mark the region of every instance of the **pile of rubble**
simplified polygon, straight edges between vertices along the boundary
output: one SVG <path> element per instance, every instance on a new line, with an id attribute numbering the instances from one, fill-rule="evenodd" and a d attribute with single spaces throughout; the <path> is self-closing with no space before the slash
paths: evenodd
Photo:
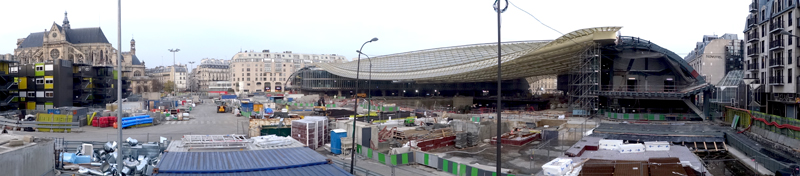
<path id="1" fill-rule="evenodd" d="M 85 143 L 77 148 L 77 152 L 73 153 L 64 152 L 59 155 L 58 163 L 62 163 L 60 168 L 64 170 L 76 171 L 80 174 L 97 175 L 112 175 L 118 171 L 126 175 L 151 175 L 157 163 L 166 146 L 166 139 L 162 138 L 161 142 L 157 142 L 139 143 L 137 139 L 128 138 L 125 143 L 119 144 L 115 141 L 105 143 L 102 148 L 94 148 L 94 145 Z M 117 145 L 121 145 L 121 156 L 117 150 Z M 122 163 L 117 163 L 118 156 L 122 158 Z"/>

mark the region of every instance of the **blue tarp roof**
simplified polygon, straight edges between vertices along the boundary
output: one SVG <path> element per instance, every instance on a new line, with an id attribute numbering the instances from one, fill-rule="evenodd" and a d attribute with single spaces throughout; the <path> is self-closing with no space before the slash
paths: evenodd
<path id="1" fill-rule="evenodd" d="M 260 171 L 247 172 L 227 173 L 216 173 L 194 174 L 156 174 L 156 176 L 179 176 L 188 175 L 211 176 L 260 176 L 264 175 L 287 176 L 353 176 L 338 166 L 330 164 L 324 164 L 322 165 L 318 165 L 303 167 L 272 170 Z"/>
<path id="2" fill-rule="evenodd" d="M 267 150 L 233 151 L 225 152 L 166 152 L 157 166 L 159 173 L 179 173 L 183 174 L 204 173 L 222 173 L 245 172 L 273 170 L 328 164 L 327 158 L 306 147 L 298 147 L 296 148 L 273 149 Z"/>

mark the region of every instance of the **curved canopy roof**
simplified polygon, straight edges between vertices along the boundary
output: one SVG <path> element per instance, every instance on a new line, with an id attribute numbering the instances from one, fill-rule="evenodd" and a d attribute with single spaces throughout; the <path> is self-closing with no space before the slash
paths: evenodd
<path id="1" fill-rule="evenodd" d="M 402 80 L 452 82 L 470 82 L 495 80 L 497 67 L 497 43 L 485 43 L 423 50 L 372 57 L 372 80 Z M 600 27 L 577 30 L 552 41 L 526 41 L 506 42 L 502 43 L 502 61 L 503 79 L 517 79 L 540 75 L 554 74 L 567 72 L 569 68 L 577 66 L 579 60 L 575 59 L 577 54 L 594 42 L 612 42 L 616 40 L 616 32 L 622 27 Z M 321 63 L 316 65 L 334 74 L 355 79 L 357 62 L 352 61 L 345 63 Z M 365 60 L 361 62 L 361 76 L 370 74 L 364 69 L 369 67 L 369 62 Z"/>
<path id="2" fill-rule="evenodd" d="M 373 64 L 371 78 L 377 80 L 410 81 L 423 82 L 480 82 L 497 80 L 497 43 L 486 43 L 430 49 L 372 57 Z M 578 56 L 596 44 L 606 45 L 615 43 L 619 40 L 617 33 L 621 27 L 597 27 L 577 30 L 553 40 L 525 41 L 506 42 L 502 43 L 501 59 L 502 63 L 502 78 L 505 80 L 527 78 L 534 76 L 562 74 L 567 72 L 581 64 Z M 317 66 L 333 74 L 350 78 L 356 78 L 357 61 L 342 63 L 318 63 Z M 692 69 L 682 58 L 669 52 L 670 59 L 678 62 L 687 74 L 697 78 Z M 360 76 L 365 78 L 369 73 L 369 61 L 365 60 L 361 62 Z M 648 41 L 647 50 L 652 47 Z"/>

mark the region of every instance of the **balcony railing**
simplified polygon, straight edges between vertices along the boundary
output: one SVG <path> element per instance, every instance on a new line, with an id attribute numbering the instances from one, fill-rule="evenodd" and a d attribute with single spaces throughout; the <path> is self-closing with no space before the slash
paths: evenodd
<path id="1" fill-rule="evenodd" d="M 769 78 L 769 84 L 772 85 L 783 85 L 784 83 L 784 77 L 782 76 L 773 76 Z"/>
<path id="2" fill-rule="evenodd" d="M 747 37 L 748 42 L 757 42 L 759 39 L 759 35 L 758 30 L 753 30 L 752 32 L 748 33 L 746 37 Z"/>
<path id="3" fill-rule="evenodd" d="M 779 49 L 785 48 L 784 47 L 784 40 L 782 39 L 777 39 L 779 40 L 774 40 L 770 42 L 770 50 Z"/>
<path id="4" fill-rule="evenodd" d="M 782 20 L 778 20 L 774 21 L 774 22 L 770 24 L 770 33 L 782 30 L 784 27 L 784 21 Z"/>
<path id="5" fill-rule="evenodd" d="M 754 13 L 758 11 L 757 4 L 753 3 L 752 2 L 749 6 L 749 12 Z"/>
<path id="6" fill-rule="evenodd" d="M 772 67 L 783 67 L 785 64 L 784 58 L 780 57 L 781 58 L 777 58 L 769 59 L 769 66 Z"/>
<path id="7" fill-rule="evenodd" d="M 746 64 L 746 69 L 749 71 L 756 71 L 758 68 L 758 64 L 754 59 L 753 62 L 750 64 Z"/>
<path id="8" fill-rule="evenodd" d="M 752 46 L 754 47 L 748 47 L 750 48 L 746 49 L 747 53 L 747 56 L 756 56 L 761 53 L 760 52 L 759 48 L 756 46 Z"/>

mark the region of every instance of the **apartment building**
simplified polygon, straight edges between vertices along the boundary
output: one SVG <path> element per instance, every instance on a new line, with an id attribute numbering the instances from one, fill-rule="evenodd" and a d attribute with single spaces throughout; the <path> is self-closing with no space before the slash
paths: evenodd
<path id="1" fill-rule="evenodd" d="M 745 78 L 755 78 L 759 79 L 753 84 L 759 84 L 752 101 L 748 102 L 750 108 L 771 114 L 794 118 L 797 118 L 798 106 L 797 94 L 798 84 L 797 71 L 800 60 L 798 56 L 798 39 L 793 35 L 798 35 L 798 30 L 800 26 L 798 15 L 799 11 L 796 0 L 753 0 L 749 7 L 750 13 L 747 17 L 744 33 L 746 37 L 746 65 Z"/>
<path id="2" fill-rule="evenodd" d="M 193 69 L 191 74 L 193 86 L 198 90 L 203 92 L 212 91 L 227 91 L 227 89 L 223 90 L 211 90 L 211 87 L 219 88 L 218 83 L 219 82 L 223 81 L 230 83 L 229 81 L 232 75 L 230 71 L 230 60 L 204 58 L 197 67 Z M 226 87 L 230 89 L 230 86 Z"/>
<path id="3" fill-rule="evenodd" d="M 742 70 L 742 47 L 743 41 L 739 39 L 737 34 L 725 34 L 720 37 L 716 35 L 704 35 L 702 41 L 696 43 L 696 48 L 689 53 L 685 58 L 685 59 L 693 68 L 697 70 L 700 75 L 705 77 L 707 82 L 717 85 L 727 73 L 733 70 Z"/>
<path id="4" fill-rule="evenodd" d="M 145 73 L 150 77 L 161 82 L 165 84 L 171 80 L 175 85 L 175 91 L 182 91 L 187 89 L 188 80 L 187 79 L 188 77 L 187 66 L 185 65 L 176 64 L 171 66 L 160 66 L 150 69 L 146 69 Z"/>
<path id="5" fill-rule="evenodd" d="M 285 51 L 281 53 L 273 53 L 268 50 L 263 50 L 260 52 L 255 52 L 251 50 L 237 53 L 232 57 L 230 64 L 230 69 L 231 75 L 230 80 L 237 94 L 244 93 L 248 94 L 254 92 L 282 92 L 286 82 L 290 75 L 303 67 L 317 63 L 340 63 L 345 61 L 346 57 L 334 54 L 306 54 L 292 53 L 292 51 Z"/>
<path id="6" fill-rule="evenodd" d="M 0 60 L 12 61 L 16 61 L 14 55 L 12 54 L 0 54 Z"/>

